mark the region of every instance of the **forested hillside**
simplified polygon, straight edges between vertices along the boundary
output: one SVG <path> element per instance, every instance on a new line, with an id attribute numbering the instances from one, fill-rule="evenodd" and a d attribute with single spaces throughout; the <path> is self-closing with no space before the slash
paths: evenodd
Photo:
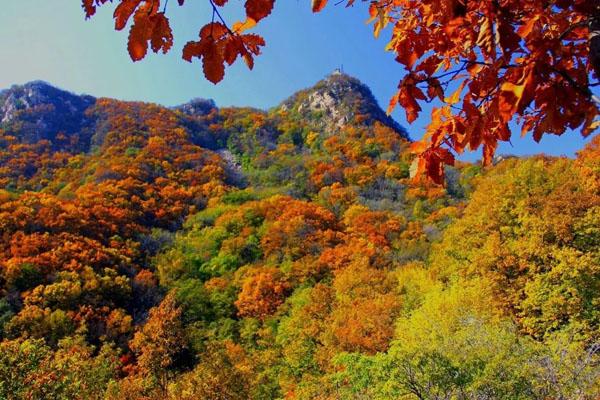
<path id="1" fill-rule="evenodd" d="M 521 159 L 508 157 L 487 168 L 462 162 L 446 169 L 446 186 L 409 179 L 412 160 L 407 132 L 382 111 L 368 88 L 348 75 L 334 74 L 267 111 L 248 108 L 219 108 L 211 100 L 198 99 L 174 108 L 75 95 L 38 81 L 0 91 L 0 399 L 598 399 L 600 390 L 600 135 L 573 159 L 539 156 Z"/>

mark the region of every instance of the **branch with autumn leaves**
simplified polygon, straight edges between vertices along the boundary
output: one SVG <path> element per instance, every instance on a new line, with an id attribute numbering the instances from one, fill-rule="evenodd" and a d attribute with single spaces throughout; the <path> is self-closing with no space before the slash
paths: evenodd
<path id="1" fill-rule="evenodd" d="M 253 56 L 260 54 L 260 47 L 265 45 L 264 39 L 254 34 L 244 34 L 243 32 L 255 26 L 257 22 L 269 15 L 274 5 L 274 0 L 248 0 L 245 5 L 246 15 L 246 21 L 235 23 L 231 29 L 227 24 L 218 9 L 226 4 L 228 0 L 209 0 L 212 10 L 212 20 L 201 28 L 199 34 L 199 41 L 190 41 L 184 46 L 182 58 L 190 63 L 194 57 L 202 59 L 204 75 L 207 79 L 216 84 L 224 78 L 225 64 L 232 65 L 240 55 L 251 70 L 254 64 Z M 173 35 L 169 20 L 165 14 L 168 0 L 166 0 L 162 9 L 160 0 L 122 0 L 114 10 L 115 30 L 123 30 L 130 19 L 134 19 L 129 32 L 128 51 L 133 61 L 139 61 L 145 57 L 149 47 L 156 53 L 160 51 L 167 53 L 173 46 Z M 83 0 L 83 6 L 87 19 L 94 15 L 97 7 L 106 3 L 111 0 Z M 178 5 L 183 7 L 185 0 L 178 0 Z"/>
<path id="2" fill-rule="evenodd" d="M 412 170 L 414 178 L 426 177 L 443 185 L 445 165 L 453 165 L 456 154 L 483 147 L 483 164 L 490 164 L 500 141 L 510 141 L 512 134 L 508 124 L 513 121 L 520 126 L 522 135 L 532 132 L 534 140 L 539 141 L 544 134 L 562 135 L 567 129 L 580 130 L 585 137 L 598 128 L 599 101 L 593 90 L 600 72 L 600 3 L 587 0 L 371 0 L 369 4 L 369 13 L 376 37 L 386 27 L 391 26 L 392 36 L 385 49 L 396 54 L 396 60 L 406 71 L 388 108 L 389 113 L 398 105 L 404 108 L 408 122 L 413 122 L 422 110 L 419 102 L 436 102 L 431 121 L 423 139 L 411 145 L 416 157 Z M 272 12 L 276 0 L 245 0 L 245 19 L 228 26 L 219 11 L 229 0 L 208 0 L 212 8 L 212 19 L 200 29 L 199 40 L 187 42 L 182 51 L 185 61 L 201 60 L 205 77 L 215 84 L 223 79 L 226 65 L 231 65 L 241 57 L 251 70 L 265 42 L 260 35 L 246 33 Z M 150 48 L 155 52 L 168 52 L 173 44 L 173 35 L 165 13 L 167 1 L 162 9 L 160 0 L 121 0 L 114 11 L 115 29 L 122 30 L 133 17 L 128 44 L 129 53 L 135 62 L 144 58 Z M 87 17 L 94 15 L 97 7 L 112 0 L 81 0 Z M 328 0 L 312 0 L 312 10 L 319 13 L 326 5 Z M 352 6 L 356 0 L 346 0 L 346 6 Z M 182 7 L 185 0 L 177 0 Z"/>

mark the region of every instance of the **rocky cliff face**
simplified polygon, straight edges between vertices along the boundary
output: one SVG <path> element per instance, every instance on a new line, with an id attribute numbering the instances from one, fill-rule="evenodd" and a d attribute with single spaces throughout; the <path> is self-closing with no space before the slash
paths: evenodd
<path id="1" fill-rule="evenodd" d="M 357 79 L 340 72 L 335 72 L 319 82 L 315 86 L 297 93 L 282 103 L 278 109 L 289 113 L 293 117 L 305 119 L 314 121 L 317 128 L 329 130 L 333 133 L 346 124 L 370 126 L 377 122 L 392 128 L 402 136 L 408 138 L 406 131 L 382 110 L 368 87 Z"/>
<path id="2" fill-rule="evenodd" d="M 91 122 L 84 112 L 97 101 L 94 97 L 85 95 L 77 95 L 54 87 L 42 81 L 34 81 L 21 86 L 15 86 L 0 93 L 0 127 L 10 132 L 18 132 L 18 139 L 24 143 L 34 143 L 44 139 L 54 143 L 57 133 L 70 134 L 82 134 Z"/>
<path id="3" fill-rule="evenodd" d="M 214 110 L 218 110 L 218 109 L 213 99 L 196 98 L 188 102 L 173 108 L 174 110 L 178 110 L 187 115 L 197 116 L 210 114 L 209 113 Z"/>

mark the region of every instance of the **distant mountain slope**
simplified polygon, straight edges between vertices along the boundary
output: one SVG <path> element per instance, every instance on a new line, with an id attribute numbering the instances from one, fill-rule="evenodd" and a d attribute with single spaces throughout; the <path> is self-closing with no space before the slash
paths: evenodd
<path id="1" fill-rule="evenodd" d="M 99 157 L 113 157 L 115 149 L 134 151 L 123 144 L 143 139 L 149 121 L 157 117 L 168 118 L 184 131 L 189 144 L 217 152 L 224 157 L 229 182 L 238 185 L 295 185 L 306 180 L 297 174 L 305 175 L 309 164 L 316 163 L 318 158 L 329 157 L 334 146 L 325 144 L 330 137 L 338 136 L 342 142 L 350 140 L 349 129 L 359 129 L 366 141 L 359 146 L 370 145 L 370 157 L 379 158 L 379 152 L 385 150 L 374 143 L 368 144 L 367 137 L 374 137 L 376 126 L 389 130 L 391 141 L 405 142 L 408 136 L 405 130 L 380 108 L 368 87 L 356 79 L 344 74 L 332 74 L 312 87 L 296 93 L 280 105 L 268 111 L 241 107 L 219 108 L 213 100 L 198 98 L 176 107 L 169 108 L 157 105 L 96 98 L 86 95 L 77 95 L 38 80 L 0 92 L 0 130 L 3 130 L 0 146 L 0 181 L 12 188 L 42 188 L 44 180 L 52 181 L 56 171 L 68 163 L 68 158 L 76 154 L 96 152 Z M 269 153 L 284 145 L 292 145 L 293 149 L 286 150 L 288 161 L 293 163 L 277 173 L 266 160 L 274 158 Z M 122 110 L 130 114 L 120 116 L 123 123 L 135 118 L 140 129 L 129 132 L 130 136 L 109 134 Z M 398 160 L 400 145 L 395 144 L 387 150 L 393 150 L 386 156 Z M 250 175 L 250 182 L 239 174 L 245 159 L 245 173 Z M 300 190 L 305 195 L 316 188 Z M 106 112 L 106 104 L 110 104 L 110 113 Z"/>
<path id="2" fill-rule="evenodd" d="M 223 121 L 230 115 L 240 118 L 240 114 L 264 114 L 271 122 L 271 128 L 284 120 L 297 120 L 326 136 L 337 133 L 342 127 L 347 125 L 368 127 L 378 123 L 390 128 L 407 140 L 408 135 L 404 129 L 381 109 L 369 88 L 357 79 L 341 73 L 334 73 L 314 85 L 293 95 L 269 112 L 248 108 L 229 108 L 225 110 L 238 110 L 222 112 L 213 100 L 197 98 L 171 109 L 182 114 L 182 123 L 200 135 L 199 139 L 205 147 L 214 149 L 223 148 L 227 145 L 202 135 L 207 128 L 205 124 L 198 125 L 198 120 Z M 98 101 L 95 97 L 87 95 L 78 95 L 55 87 L 43 81 L 35 81 L 22 85 L 16 85 L 0 92 L 0 128 L 10 133 L 14 133 L 20 143 L 32 144 L 42 140 L 48 140 L 57 147 L 56 135 L 60 133 L 68 135 L 78 134 L 79 150 L 87 152 L 91 144 L 99 145 L 102 143 L 91 143 L 95 122 L 94 116 L 85 112 Z M 271 148 L 279 134 L 268 128 L 263 134 L 262 144 Z"/>
<path id="3" fill-rule="evenodd" d="M 56 143 L 56 135 L 60 133 L 71 135 L 76 134 L 80 135 L 81 150 L 86 150 L 91 136 L 90 126 L 93 122 L 85 114 L 86 110 L 97 101 L 94 97 L 86 95 L 78 95 L 56 88 L 43 81 L 34 81 L 21 86 L 14 86 L 0 93 L 0 127 L 10 132 L 18 133 L 17 137 L 21 143 L 34 143 L 41 140 L 48 140 L 52 143 Z"/>

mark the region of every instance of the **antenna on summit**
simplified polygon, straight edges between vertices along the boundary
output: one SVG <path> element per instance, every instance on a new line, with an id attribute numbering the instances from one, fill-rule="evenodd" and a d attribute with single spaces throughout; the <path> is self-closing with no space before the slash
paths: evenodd
<path id="1" fill-rule="evenodd" d="M 339 75 L 343 74 L 343 64 L 338 68 L 337 68 L 333 71 L 332 75 Z"/>

